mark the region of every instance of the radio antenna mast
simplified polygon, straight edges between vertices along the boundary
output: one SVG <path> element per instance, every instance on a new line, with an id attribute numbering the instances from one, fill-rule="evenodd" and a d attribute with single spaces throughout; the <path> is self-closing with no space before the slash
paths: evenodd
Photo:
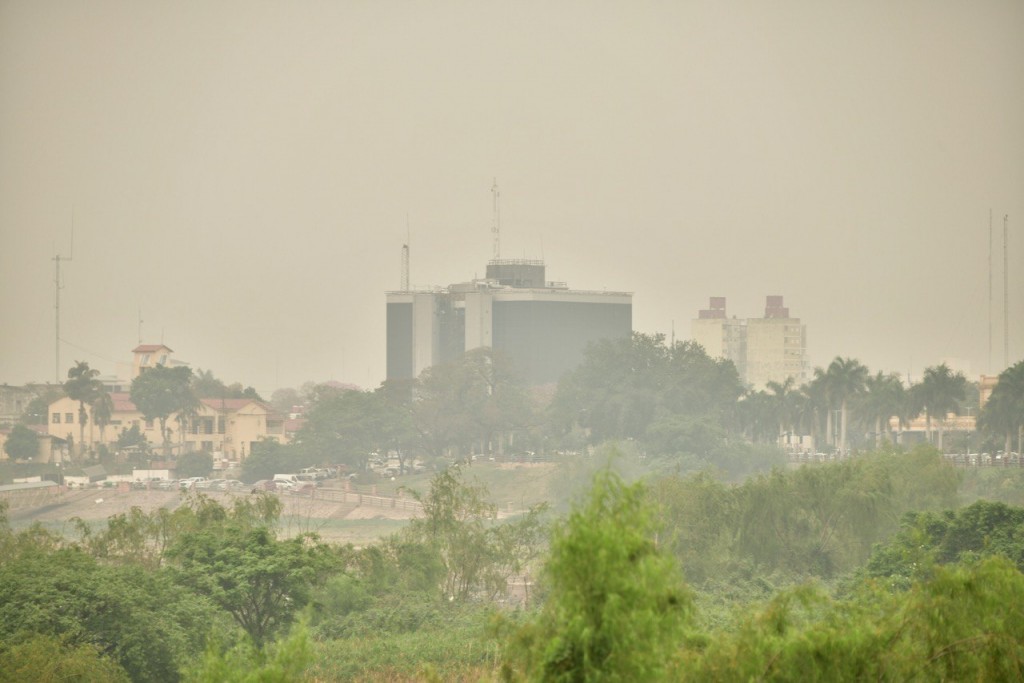
<path id="1" fill-rule="evenodd" d="M 989 249 L 988 272 L 988 353 L 987 372 L 991 374 L 992 360 L 993 330 L 992 310 L 993 296 L 992 268 L 993 244 L 992 209 L 990 207 L 989 224 Z"/>
<path id="2" fill-rule="evenodd" d="M 60 293 L 64 286 L 61 277 L 61 261 L 71 261 L 73 257 L 74 213 L 73 208 L 72 220 L 70 256 L 62 257 L 59 252 L 51 259 L 55 262 L 55 277 L 54 281 L 55 287 L 55 376 L 57 384 L 61 384 L 60 342 L 61 344 L 60 329 Z"/>
<path id="3" fill-rule="evenodd" d="M 492 186 L 493 204 L 493 219 L 492 223 L 493 245 L 493 256 L 494 260 L 500 259 L 500 193 L 495 178 Z"/>
<path id="4" fill-rule="evenodd" d="M 401 272 L 401 276 L 400 291 L 406 292 L 410 291 L 410 251 L 409 242 L 411 241 L 410 237 L 409 218 L 407 213 L 407 238 L 406 242 L 402 247 Z"/>
<path id="5" fill-rule="evenodd" d="M 1009 330 L 1008 326 L 1009 320 L 1008 291 L 1009 293 L 1008 280 L 1008 215 L 1004 215 L 1003 248 L 1004 263 L 1003 265 L 1004 295 L 1003 299 L 1004 307 L 1004 369 L 1009 367 Z"/>

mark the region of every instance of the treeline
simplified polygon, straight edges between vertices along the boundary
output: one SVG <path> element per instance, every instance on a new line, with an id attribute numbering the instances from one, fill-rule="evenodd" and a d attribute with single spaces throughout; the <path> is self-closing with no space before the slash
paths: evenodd
<path id="1" fill-rule="evenodd" d="M 392 454 L 404 470 L 415 460 L 464 460 L 475 454 L 515 458 L 588 450 L 607 441 L 630 441 L 646 456 L 687 472 L 716 467 L 734 480 L 781 462 L 772 448 L 787 437 L 811 435 L 818 450 L 870 450 L 891 439 L 890 420 L 895 417 L 896 441 L 912 419 L 924 416 L 928 440 L 943 451 L 945 415 L 975 411 L 983 440 L 954 444 L 954 448 L 1009 452 L 1024 439 L 1024 361 L 1004 371 L 989 401 L 979 410 L 978 393 L 963 376 L 943 364 L 925 369 L 920 382 L 909 385 L 894 373 L 872 372 L 856 359 L 837 357 L 826 368 L 815 368 L 812 380 L 798 387 L 794 380 L 769 383 L 765 390 L 746 390 L 731 362 L 710 357 L 695 342 L 666 343 L 665 336 L 634 333 L 631 338 L 598 342 L 588 349 L 581 364 L 552 388 L 528 388 L 510 360 L 492 349 L 474 349 L 452 363 L 431 367 L 415 380 L 384 383 L 372 392 L 334 385 L 308 385 L 301 395 L 293 389 L 274 392 L 277 406 L 303 401 L 305 424 L 287 446 L 268 441 L 254 445 L 245 478 L 253 480 L 297 467 L 339 463 L 361 472 L 373 454 Z M 223 384 L 208 371 L 158 367 L 134 380 L 130 396 L 146 418 L 159 421 L 165 436 L 169 419 L 187 420 L 202 396 L 235 395 L 259 398 L 251 388 Z M 63 389 L 79 403 L 79 439 L 84 438 L 84 417 L 87 404 L 102 434 L 110 418 L 109 398 L 86 363 L 75 364 Z M 33 453 L 35 434 L 24 428 L 13 434 L 9 446 L 19 453 Z M 125 431 L 118 442 L 119 447 L 146 446 L 140 434 Z"/>
<path id="2" fill-rule="evenodd" d="M 17 533 L 0 519 L 0 680 L 32 680 L 38 670 L 85 680 L 177 681 L 226 680 L 820 680 L 920 678 L 1006 680 L 1022 675 L 1024 624 L 1015 603 L 1024 593 L 1024 509 L 983 501 L 957 508 L 959 474 L 932 448 L 881 452 L 834 464 L 779 470 L 731 486 L 704 474 L 655 476 L 630 485 L 610 468 L 598 469 L 590 489 L 560 518 L 542 508 L 502 520 L 482 487 L 457 465 L 437 474 L 421 499 L 426 513 L 400 532 L 364 548 L 326 544 L 310 533 L 284 539 L 278 531 L 279 501 L 270 495 L 240 498 L 227 505 L 192 496 L 179 509 L 117 514 L 98 530 L 78 522 L 67 537 L 33 527 Z"/>
<path id="3" fill-rule="evenodd" d="M 1024 362 L 1004 371 L 990 400 L 978 413 L 978 393 L 963 376 L 942 365 L 927 368 L 920 382 L 907 386 L 898 375 L 872 371 L 855 359 L 838 357 L 825 368 L 815 368 L 812 381 L 798 387 L 793 380 L 769 384 L 766 390 L 744 389 L 732 362 L 711 358 L 694 342 L 667 344 L 663 335 L 634 334 L 631 339 L 607 340 L 591 345 L 579 367 L 569 373 L 550 391 L 525 386 L 511 361 L 488 348 L 471 351 L 453 363 L 431 367 L 414 381 L 386 382 L 373 392 L 321 386 L 310 393 L 305 425 L 293 444 L 282 448 L 268 443 L 255 449 L 252 467 L 266 458 L 260 472 L 269 472 L 285 458 L 302 464 L 343 463 L 358 471 L 364 469 L 370 453 L 392 453 L 405 468 L 411 460 L 463 460 L 474 454 L 514 458 L 588 451 L 608 441 L 629 442 L 640 453 L 667 470 L 697 471 L 712 468 L 734 481 L 783 462 L 775 446 L 788 437 L 811 435 L 818 450 L 848 452 L 873 450 L 886 442 L 900 442 L 903 429 L 917 416 L 925 417 L 927 439 L 941 451 L 949 445 L 943 435 L 946 414 L 974 411 L 983 430 L 971 447 L 1010 451 L 1011 437 L 1019 438 L 1024 422 Z M 890 418 L 895 418 L 895 440 L 890 429 Z"/>

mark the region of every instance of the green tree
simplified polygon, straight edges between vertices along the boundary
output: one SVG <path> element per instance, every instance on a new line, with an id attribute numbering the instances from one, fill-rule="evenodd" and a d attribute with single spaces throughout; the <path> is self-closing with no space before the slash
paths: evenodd
<path id="1" fill-rule="evenodd" d="M 792 434 L 797 418 L 797 399 L 798 391 L 795 386 L 795 377 L 789 377 L 783 382 L 769 381 L 766 386 L 773 406 L 773 411 L 778 427 L 778 437 L 785 437 Z"/>
<path id="2" fill-rule="evenodd" d="M 274 410 L 278 413 L 286 415 L 292 412 L 292 409 L 302 404 L 303 400 L 298 391 L 293 388 L 278 388 L 271 395 L 270 404 Z"/>
<path id="3" fill-rule="evenodd" d="M 840 424 L 839 451 L 845 453 L 847 450 L 847 426 L 848 412 L 850 401 L 863 392 L 869 373 L 868 369 L 857 360 L 837 356 L 825 372 L 825 381 L 828 388 L 828 393 L 832 400 L 839 405 L 840 415 Z"/>
<path id="4" fill-rule="evenodd" d="M 896 416 L 902 419 L 902 415 L 906 401 L 905 392 L 902 382 L 897 374 L 883 374 L 880 370 L 876 375 L 870 376 L 865 381 L 865 392 L 861 394 L 856 410 L 860 415 L 873 424 L 873 431 L 875 438 L 875 448 L 880 447 L 883 437 L 888 431 L 888 422 L 891 417 Z"/>
<path id="5" fill-rule="evenodd" d="M 506 679 L 521 675 L 530 680 L 561 681 L 648 681 L 664 679 L 691 617 L 692 601 L 674 558 L 660 550 L 655 541 L 659 527 L 642 485 L 626 485 L 618 476 L 607 469 L 596 477 L 590 495 L 574 508 L 565 522 L 556 526 L 552 534 L 550 556 L 545 568 L 548 597 L 536 622 L 520 633 L 519 649 L 513 648 L 506 666 Z"/>
<path id="6" fill-rule="evenodd" d="M 288 627 L 297 613 L 310 601 L 313 588 L 324 580 L 330 565 L 329 550 L 312 536 L 304 535 L 279 541 L 269 523 L 280 511 L 280 504 L 264 510 L 268 518 L 261 522 L 259 518 L 260 504 L 238 501 L 232 510 L 224 510 L 211 501 L 201 500 L 195 511 L 201 524 L 195 531 L 179 536 L 167 553 L 179 581 L 224 609 L 260 649 L 281 630 Z M 274 497 L 260 496 L 261 501 Z"/>
<path id="7" fill-rule="evenodd" d="M 462 469 L 457 465 L 439 473 L 432 479 L 429 492 L 424 496 L 413 493 L 423 505 L 423 517 L 412 520 L 402 535 L 403 540 L 424 545 L 438 556 L 443 570 L 439 593 L 443 600 L 463 602 L 472 597 L 492 598 L 506 593 L 509 578 L 521 571 L 536 553 L 542 526 L 540 520 L 544 507 L 534 508 L 518 520 L 500 524 L 496 522 L 496 507 L 486 500 L 487 489 L 480 485 L 467 484 L 463 479 Z"/>
<path id="8" fill-rule="evenodd" d="M 911 512 L 904 517 L 900 532 L 885 545 L 876 549 L 865 568 L 866 576 L 881 578 L 903 578 L 896 583 L 907 585 L 909 579 L 924 576 L 933 571 L 936 564 L 951 564 L 984 556 L 1001 555 L 1013 563 L 1024 573 L 1024 508 L 1012 507 L 999 502 L 978 501 L 965 508 L 938 512 Z"/>
<path id="9" fill-rule="evenodd" d="M 933 418 L 938 419 L 938 450 L 943 451 L 943 441 L 944 425 L 947 414 L 951 412 L 958 412 L 960 401 L 964 400 L 966 393 L 966 380 L 961 373 L 953 373 L 944 362 L 942 365 L 925 368 L 922 381 L 916 388 L 920 403 L 925 411 L 929 441 L 931 437 L 931 422 Z"/>
<path id="10" fill-rule="evenodd" d="M 86 409 L 87 404 L 91 405 L 98 395 L 103 392 L 103 385 L 95 378 L 100 374 L 97 370 L 90 368 L 88 363 L 84 361 L 76 361 L 75 365 L 68 370 L 68 379 L 64 384 L 65 393 L 72 399 L 79 402 L 79 425 L 80 429 L 79 442 L 79 450 L 85 447 L 84 431 L 88 416 Z"/>
<path id="11" fill-rule="evenodd" d="M 4 450 L 12 459 L 19 460 L 27 460 L 33 458 L 38 454 L 39 446 L 39 440 L 36 432 L 21 424 L 17 424 L 12 429 L 7 439 L 4 444 Z"/>
<path id="12" fill-rule="evenodd" d="M 20 422 L 27 425 L 44 425 L 48 423 L 49 419 L 49 408 L 50 404 L 64 396 L 63 385 L 48 387 L 29 402 L 20 418 Z"/>
<path id="13" fill-rule="evenodd" d="M 148 447 L 148 443 L 144 435 L 137 424 L 133 424 L 130 428 L 126 428 L 121 431 L 116 442 L 117 449 L 123 449 L 131 447 L 139 447 L 144 448 Z"/>
<path id="14" fill-rule="evenodd" d="M 250 454 L 241 464 L 242 479 L 250 484 L 262 479 L 272 479 L 275 474 L 282 473 L 296 472 L 300 469 L 314 464 L 315 460 L 308 451 L 288 445 L 283 445 L 274 440 L 265 439 L 253 443 Z"/>
<path id="15" fill-rule="evenodd" d="M 132 401 L 147 420 L 159 420 L 165 453 L 170 454 L 169 434 L 167 428 L 167 419 L 174 413 L 193 410 L 199 402 L 191 386 L 192 371 L 186 366 L 170 367 L 159 365 L 142 373 L 132 381 L 130 394 Z"/>
<path id="16" fill-rule="evenodd" d="M 111 422 L 114 410 L 113 400 L 110 394 L 104 390 L 99 392 L 92 401 L 91 406 L 93 421 L 100 429 L 100 443 L 105 442 L 105 429 Z"/>
<path id="17" fill-rule="evenodd" d="M 209 476 L 213 470 L 213 459 L 211 453 L 204 451 L 193 452 L 185 453 L 178 457 L 176 472 L 180 478 L 187 478 L 201 476 Z"/>
<path id="18" fill-rule="evenodd" d="M 739 626 L 708 638 L 705 647 L 685 650 L 679 668 L 680 681 L 754 680 L 780 682 L 819 681 L 1001 681 L 1020 680 L 1024 673 L 1024 623 L 1019 614 L 1019 604 L 1024 598 L 1024 575 L 1004 558 L 990 558 L 974 563 L 937 568 L 933 576 L 915 583 L 909 592 L 892 592 L 869 582 L 859 587 L 851 600 L 834 601 L 807 585 L 778 595 L 765 606 L 749 615 Z"/>
<path id="19" fill-rule="evenodd" d="M 67 645 L 61 638 L 49 635 L 34 635 L 20 642 L 11 644 L 6 647 L 0 646 L 0 683 L 15 683 L 71 681 L 82 683 L 129 683 L 130 679 L 124 669 L 109 657 L 102 654 L 97 646 L 90 643 L 82 643 L 72 646 Z"/>
<path id="20" fill-rule="evenodd" d="M 735 368 L 731 362 L 711 359 L 701 347 L 693 342 L 681 342 L 670 348 L 661 334 L 649 335 L 634 333 L 630 339 L 601 340 L 588 348 L 580 365 L 561 380 L 549 410 L 549 418 L 553 431 L 565 434 L 577 426 L 585 430 L 591 444 L 613 439 L 646 439 L 649 429 L 660 422 L 659 429 L 678 418 L 689 420 L 705 420 L 720 427 L 723 433 L 733 419 L 742 390 Z"/>
<path id="21" fill-rule="evenodd" d="M 256 648 L 251 642 L 243 641 L 229 648 L 222 646 L 217 638 L 211 638 L 200 665 L 185 678 L 192 683 L 290 683 L 301 680 L 311 659 L 311 651 L 307 625 L 299 621 L 287 637 L 271 644 L 263 650 Z"/>
<path id="22" fill-rule="evenodd" d="M 379 447 L 384 428 L 384 417 L 378 397 L 372 392 L 353 390 L 335 390 L 329 387 L 319 390 L 306 416 L 306 421 L 297 435 L 295 444 L 299 462 L 344 464 L 356 470 L 365 469 L 369 454 Z"/>
<path id="23" fill-rule="evenodd" d="M 101 564 L 81 550 L 74 548 L 51 549 L 28 541 L 17 557 L 0 562 L 0 642 L 11 644 L 27 643 L 37 636 L 56 637 L 73 650 L 83 645 L 93 645 L 120 665 L 134 681 L 172 682 L 178 680 L 180 666 L 202 650 L 202 636 L 216 620 L 215 613 L 206 601 L 172 584 L 166 574 L 131 565 L 109 566 Z"/>
<path id="24" fill-rule="evenodd" d="M 415 400 L 412 404 L 411 425 L 418 437 L 421 449 L 436 458 L 452 450 L 467 455 L 477 444 L 485 452 L 493 452 L 511 434 L 523 432 L 532 421 L 532 412 L 522 379 L 509 359 L 501 353 L 488 349 L 474 349 L 451 363 L 432 366 L 424 371 L 415 383 Z"/>
<path id="25" fill-rule="evenodd" d="M 997 384 L 988 400 L 981 410 L 979 422 L 980 427 L 993 436 L 1004 436 L 1004 454 L 1009 454 L 1012 449 L 1012 437 L 1018 435 L 1018 453 L 1024 453 L 1021 444 L 1021 431 L 1024 427 L 1024 360 L 1004 370 L 999 376 Z"/>

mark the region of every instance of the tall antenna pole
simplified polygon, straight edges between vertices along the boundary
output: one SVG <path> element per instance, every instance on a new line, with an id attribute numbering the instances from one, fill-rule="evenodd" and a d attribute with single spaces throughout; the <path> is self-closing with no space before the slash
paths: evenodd
<path id="1" fill-rule="evenodd" d="M 138 312 L 138 344 L 142 345 L 142 325 L 143 321 L 141 311 L 141 307 L 139 307 Z"/>
<path id="2" fill-rule="evenodd" d="M 1008 215 L 1004 215 L 1003 245 L 1004 265 L 1003 269 L 1004 283 L 1004 365 L 1004 369 L 1009 367 L 1009 330 L 1008 325 L 1009 317 L 1008 294 L 1008 234 Z"/>
<path id="3" fill-rule="evenodd" d="M 410 251 L 409 244 L 411 240 L 410 238 L 409 217 L 407 212 L 407 240 L 402 249 L 401 276 L 400 291 L 406 292 L 410 291 Z"/>
<path id="4" fill-rule="evenodd" d="M 55 373 L 56 383 L 61 384 L 61 378 L 60 345 L 61 340 L 60 333 L 60 292 L 63 287 L 60 270 L 61 260 L 71 261 L 73 258 L 74 210 L 73 208 L 72 222 L 71 245 L 71 254 L 65 258 L 58 253 L 51 259 L 55 262 Z"/>
<path id="5" fill-rule="evenodd" d="M 496 260 L 500 259 L 500 206 L 499 202 L 500 194 L 495 178 L 492 186 L 493 204 L 493 220 L 492 224 L 493 244 L 493 258 Z"/>
<path id="6" fill-rule="evenodd" d="M 987 373 L 991 374 L 992 368 L 993 325 L 992 315 L 993 293 L 992 268 L 993 264 L 993 239 L 992 216 L 992 210 L 990 207 L 989 224 L 989 246 L 988 269 L 988 351 Z"/>
<path id="7" fill-rule="evenodd" d="M 410 288 L 409 281 L 409 244 L 403 244 L 402 249 L 401 278 L 400 291 L 408 292 Z"/>

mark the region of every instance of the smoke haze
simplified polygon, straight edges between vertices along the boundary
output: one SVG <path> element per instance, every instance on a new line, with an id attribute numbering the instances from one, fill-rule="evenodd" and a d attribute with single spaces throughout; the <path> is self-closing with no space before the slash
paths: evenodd
<path id="1" fill-rule="evenodd" d="M 107 374 L 124 374 L 142 322 L 142 342 L 166 342 L 181 360 L 262 391 L 330 378 L 372 388 L 385 377 L 385 292 L 400 286 L 400 248 L 411 233 L 411 282 L 417 286 L 444 285 L 481 275 L 491 252 L 491 182 L 501 187 L 502 256 L 546 259 L 549 277 L 576 288 L 632 291 L 634 329 L 689 336 L 690 321 L 711 296 L 728 296 L 729 315 L 759 316 L 767 294 L 782 294 L 792 314 L 807 324 L 810 361 L 820 366 L 836 355 L 854 356 L 873 369 L 908 373 L 945 360 L 972 375 L 1003 369 L 1002 217 L 1010 215 L 1010 363 L 1024 355 L 1024 58 L 1024 4 L 1017 2 L 783 3 L 625 2 L 48 3 L 0 2 L 0 382 L 54 381 L 54 254 L 68 256 L 74 215 L 74 259 L 63 265 L 61 374 L 78 358 Z M 994 211 L 994 339 L 988 364 L 988 215 Z"/>

